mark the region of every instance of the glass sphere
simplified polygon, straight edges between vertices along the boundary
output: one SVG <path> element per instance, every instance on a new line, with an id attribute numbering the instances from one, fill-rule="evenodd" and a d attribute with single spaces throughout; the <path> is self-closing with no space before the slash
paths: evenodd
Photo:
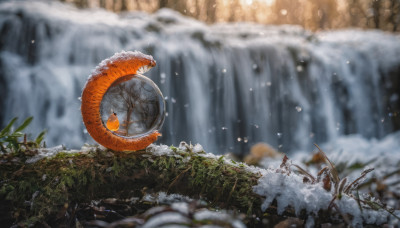
<path id="1" fill-rule="evenodd" d="M 151 80 L 143 75 L 136 74 L 134 75 L 127 75 L 117 80 L 109 87 L 102 100 L 101 103 L 100 115 L 104 126 L 114 134 L 123 137 L 131 138 L 132 137 L 139 137 L 160 129 L 164 121 L 165 115 L 165 101 L 161 92 L 155 83 Z"/>

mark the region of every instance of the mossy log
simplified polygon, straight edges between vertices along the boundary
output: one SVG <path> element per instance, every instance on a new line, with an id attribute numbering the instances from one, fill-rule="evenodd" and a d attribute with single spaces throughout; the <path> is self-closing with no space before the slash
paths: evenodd
<path id="1" fill-rule="evenodd" d="M 52 157 L 42 159 L 33 163 L 26 163 L 27 157 L 19 155 L 1 155 L 0 164 L 0 173 L 1 177 L 0 188 L 0 223 L 5 224 L 11 224 L 22 220 L 26 224 L 32 224 L 43 221 L 47 224 L 57 224 L 56 220 L 61 218 L 69 208 L 80 203 L 98 199 L 111 198 L 127 199 L 131 197 L 142 197 L 145 193 L 163 191 L 170 193 L 177 193 L 197 199 L 201 198 L 206 200 L 216 207 L 237 210 L 252 217 L 267 217 L 276 214 L 276 208 L 273 203 L 265 213 L 261 211 L 262 197 L 254 193 L 253 189 L 261 175 L 256 172 L 250 171 L 246 165 L 227 162 L 225 158 L 210 156 L 204 152 L 193 152 L 190 148 L 183 150 L 172 147 L 171 153 L 158 155 L 148 150 L 133 152 L 116 152 L 95 147 L 91 150 L 71 153 L 67 151 L 61 152 Z M 319 215 L 320 222 L 330 221 L 327 211 L 322 211 Z M 282 216 L 295 216 L 293 211 L 289 207 Z M 303 213 L 299 216 L 304 219 L 306 215 Z"/>
<path id="2" fill-rule="evenodd" d="M 247 171 L 243 168 L 236 167 L 225 163 L 223 159 L 208 158 L 194 153 L 173 148 L 174 155 L 154 155 L 145 151 L 130 152 L 115 152 L 98 148 L 88 152 L 79 152 L 75 153 L 61 152 L 52 158 L 43 159 L 27 165 L 24 158 L 12 156 L 3 156 L 0 167 L 1 182 L 0 187 L 1 220 L 9 220 L 36 222 L 38 220 L 45 220 L 55 214 L 61 214 L 66 211 L 69 206 L 82 202 L 89 202 L 94 199 L 98 199 L 110 197 L 121 198 L 127 198 L 141 196 L 147 191 L 165 191 L 171 193 L 177 193 L 195 198 L 203 198 L 217 206 L 225 208 L 235 208 L 249 214 L 261 214 L 260 207 L 260 197 L 252 192 L 252 186 L 256 185 L 259 175 Z"/>

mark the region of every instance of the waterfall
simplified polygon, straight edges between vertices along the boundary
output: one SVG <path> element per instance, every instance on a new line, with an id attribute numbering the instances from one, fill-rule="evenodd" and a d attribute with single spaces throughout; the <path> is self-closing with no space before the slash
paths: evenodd
<path id="1" fill-rule="evenodd" d="M 88 75 L 100 61 L 122 50 L 136 50 L 153 55 L 157 62 L 157 67 L 146 73 L 160 88 L 166 99 L 167 114 L 162 131 L 163 136 L 158 142 L 177 145 L 181 141 L 200 143 L 207 151 L 215 153 L 233 152 L 237 154 L 245 154 L 253 143 L 266 142 L 284 152 L 312 149 L 312 144 L 331 141 L 342 135 L 357 134 L 367 138 L 380 138 L 400 128 L 400 36 L 377 31 L 348 30 L 312 33 L 295 26 L 270 26 L 248 23 L 206 25 L 165 8 L 153 14 L 135 12 L 118 15 L 98 9 L 90 10 L 79 10 L 71 6 L 56 2 L 34 1 L 16 1 L 0 3 L 0 126 L 4 126 L 12 117 L 35 116 L 30 131 L 36 133 L 46 128 L 48 132 L 46 139 L 47 145 L 65 144 L 68 148 L 79 148 L 85 142 L 93 143 L 82 122 L 79 97 Z"/>

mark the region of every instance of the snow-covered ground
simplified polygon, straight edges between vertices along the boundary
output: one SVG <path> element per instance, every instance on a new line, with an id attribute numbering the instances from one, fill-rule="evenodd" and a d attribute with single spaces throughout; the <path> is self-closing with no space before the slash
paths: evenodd
<path id="1" fill-rule="evenodd" d="M 398 196 L 400 196 L 400 131 L 389 135 L 380 140 L 373 139 L 368 140 L 359 135 L 352 135 L 338 138 L 337 140 L 321 145 L 321 148 L 340 171 L 339 175 L 341 179 L 347 178 L 347 183 L 351 183 L 357 179 L 363 171 L 371 168 L 375 169 L 362 179 L 363 184 L 372 180 L 372 183 L 360 189 L 360 195 L 365 198 L 369 194 L 377 198 L 377 191 L 384 191 L 380 197 L 389 208 L 399 208 L 400 204 Z M 329 204 L 332 199 L 334 188 L 329 192 L 323 190 L 321 185 L 304 185 L 302 175 L 293 174 L 290 177 L 285 174 L 275 172 L 279 167 L 283 159 L 264 158 L 261 162 L 261 166 L 269 170 L 260 180 L 259 185 L 255 187 L 255 193 L 267 196 L 262 206 L 267 208 L 274 198 L 278 198 L 278 212 L 283 210 L 288 205 L 292 206 L 298 214 L 302 208 L 312 214 Z M 348 213 L 354 216 L 352 222 L 354 226 L 359 226 L 366 221 L 380 224 L 388 216 L 388 212 L 383 210 L 375 211 L 361 211 L 356 200 L 350 197 L 345 197 L 336 202 L 342 213 Z M 321 167 L 318 166 L 306 166 L 306 164 L 312 157 L 309 151 L 299 151 L 290 156 L 292 164 L 297 164 L 315 176 Z M 399 221 L 391 215 L 391 224 L 397 224 Z M 400 214 L 400 210 L 394 212 L 398 217 Z M 294 166 L 292 170 L 297 170 Z"/>

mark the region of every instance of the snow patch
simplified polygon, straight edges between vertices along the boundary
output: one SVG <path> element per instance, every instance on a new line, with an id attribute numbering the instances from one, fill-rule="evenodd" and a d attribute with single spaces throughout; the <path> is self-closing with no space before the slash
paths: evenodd
<path id="1" fill-rule="evenodd" d="M 328 209 L 330 203 L 333 198 L 333 192 L 326 191 L 320 183 L 314 184 L 307 184 L 303 183 L 303 177 L 294 173 L 289 174 L 279 172 L 279 170 L 268 169 L 258 181 L 257 185 L 252 188 L 254 192 L 259 195 L 265 197 L 264 201 L 262 202 L 261 209 L 264 211 L 270 206 L 274 199 L 277 201 L 277 213 L 282 214 L 287 207 L 291 206 L 295 211 L 296 215 L 300 215 L 301 211 L 305 210 L 308 215 L 317 215 L 319 210 L 324 210 Z M 338 207 L 341 213 L 353 215 L 352 226 L 359 226 L 366 222 L 369 224 L 381 224 L 387 221 L 388 213 L 381 209 L 377 211 L 364 209 L 362 213 L 356 200 L 344 194 L 340 200 L 335 200 L 335 203 Z"/>
<path id="2" fill-rule="evenodd" d="M 332 198 L 332 194 L 324 190 L 321 185 L 307 185 L 303 183 L 303 177 L 294 174 L 290 175 L 278 172 L 275 170 L 267 170 L 267 173 L 260 178 L 257 185 L 253 187 L 253 191 L 258 194 L 267 197 L 262 204 L 262 210 L 265 211 L 270 205 L 274 199 L 276 199 L 278 208 L 277 209 L 278 214 L 282 214 L 287 206 L 292 206 L 295 210 L 296 214 L 299 215 L 302 209 L 306 210 L 308 214 L 316 214 L 319 210 L 327 208 Z"/>
<path id="3" fill-rule="evenodd" d="M 142 52 L 138 51 L 124 51 L 123 49 L 123 51 L 116 53 L 108 59 L 104 59 L 92 72 L 83 88 L 85 89 L 89 81 L 93 80 L 93 77 L 98 75 L 108 69 L 109 65 L 119 61 L 122 61 L 136 58 L 147 59 L 155 62 L 153 57 L 150 55 L 143 54 Z M 152 68 L 151 66 L 143 66 L 138 69 L 138 73 L 142 74 L 146 72 Z"/>
<path id="4" fill-rule="evenodd" d="M 151 154 L 153 155 L 160 156 L 169 155 L 173 155 L 175 154 L 171 148 L 169 146 L 165 145 L 159 145 L 151 144 L 146 148 L 146 152 Z"/>
<path id="5" fill-rule="evenodd" d="M 63 145 L 59 145 L 54 147 L 48 148 L 40 148 L 38 149 L 38 153 L 34 156 L 26 160 L 26 163 L 29 164 L 34 163 L 44 158 L 48 157 L 52 157 L 59 153 L 61 151 L 65 150 L 65 148 Z"/>
<path id="6" fill-rule="evenodd" d="M 171 204 L 175 202 L 190 202 L 195 200 L 191 198 L 190 197 L 178 194 L 168 194 L 165 192 L 159 192 L 157 201 L 160 203 L 167 204 Z"/>
<path id="7" fill-rule="evenodd" d="M 196 153 L 204 152 L 204 151 L 203 147 L 199 144 L 195 144 L 195 146 L 193 148 L 193 152 Z"/>
<path id="8" fill-rule="evenodd" d="M 96 75 L 100 73 L 105 70 L 107 70 L 109 65 L 115 62 L 133 59 L 136 58 L 147 59 L 151 61 L 154 61 L 153 57 L 151 55 L 147 55 L 142 53 L 138 51 L 124 51 L 123 49 L 123 51 L 116 53 L 112 56 L 109 58 L 104 60 L 92 71 L 92 75 Z M 149 67 L 146 71 L 142 72 L 143 73 L 144 73 L 150 69 Z"/>
<path id="9" fill-rule="evenodd" d="M 185 202 L 176 202 L 171 205 L 171 208 L 181 213 L 186 215 L 189 214 L 189 204 Z"/>
<path id="10" fill-rule="evenodd" d="M 367 164 L 367 166 L 362 169 L 370 168 L 374 168 L 374 171 L 366 177 L 366 180 L 373 177 L 378 179 L 382 179 L 384 184 L 387 184 L 398 180 L 399 175 L 393 175 L 388 178 L 383 178 L 388 174 L 397 170 L 400 164 L 400 131 L 388 135 L 381 140 L 373 139 L 366 139 L 359 135 L 351 135 L 339 137 L 338 139 L 321 145 L 321 147 L 332 162 L 336 165 L 348 167 L 358 164 Z M 297 164 L 300 164 L 307 161 L 311 158 L 310 152 L 303 151 L 299 151 L 289 157 Z M 356 179 L 363 170 L 353 171 L 348 174 L 349 181 Z M 395 186 L 388 185 L 393 192 L 400 193 L 399 189 L 396 189 Z M 313 167 L 309 167 L 312 174 L 316 174 L 318 171 Z M 267 169 L 267 162 L 261 165 Z"/>
<path id="11" fill-rule="evenodd" d="M 233 227 L 238 228 L 245 228 L 244 224 L 238 220 L 233 219 L 232 216 L 224 211 L 211 211 L 207 209 L 202 209 L 194 214 L 194 216 L 195 220 L 204 221 L 210 220 L 217 221 L 221 221 L 223 222 L 230 221 Z"/>
<path id="12" fill-rule="evenodd" d="M 88 153 L 93 152 L 100 147 L 94 146 L 90 146 L 85 144 L 80 150 L 66 150 L 65 146 L 61 145 L 49 148 L 41 148 L 37 149 L 38 153 L 34 156 L 26 160 L 26 163 L 29 164 L 34 163 L 44 158 L 50 158 L 55 156 L 59 153 L 62 152 L 71 154 L 76 153 L 83 153 L 87 154 Z M 105 149 L 106 148 L 102 149 L 105 150 Z"/>
<path id="13" fill-rule="evenodd" d="M 142 227 L 143 228 L 149 228 L 160 227 L 164 225 L 169 223 L 174 224 L 180 224 L 178 223 L 186 224 L 190 224 L 190 220 L 181 214 L 174 212 L 165 212 L 153 217 L 148 220 Z"/>

